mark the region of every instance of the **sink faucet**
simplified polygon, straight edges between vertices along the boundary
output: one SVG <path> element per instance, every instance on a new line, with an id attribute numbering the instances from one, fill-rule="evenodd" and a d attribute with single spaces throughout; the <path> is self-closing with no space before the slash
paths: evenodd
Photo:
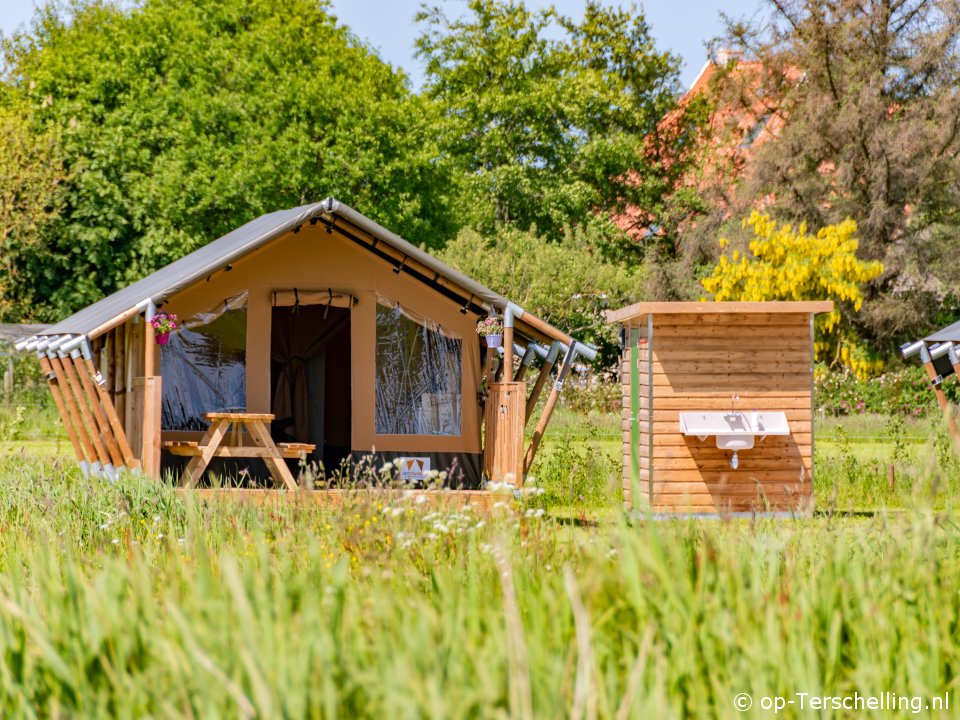
<path id="1" fill-rule="evenodd" d="M 737 413 L 740 400 L 739 395 L 736 393 L 734 393 L 731 398 L 732 402 L 732 413 Z"/>

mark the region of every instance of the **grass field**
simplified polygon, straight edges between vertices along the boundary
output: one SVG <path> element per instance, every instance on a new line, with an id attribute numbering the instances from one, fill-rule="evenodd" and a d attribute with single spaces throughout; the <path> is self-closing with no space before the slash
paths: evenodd
<path id="1" fill-rule="evenodd" d="M 819 427 L 817 488 L 821 513 L 791 520 L 627 522 L 608 478 L 588 476 L 605 468 L 610 417 L 561 416 L 541 464 L 545 510 L 504 499 L 492 514 L 440 511 L 391 499 L 352 498 L 340 512 L 312 506 L 255 508 L 234 503 L 192 504 L 161 485 L 128 477 L 113 485 L 82 478 L 50 441 L 15 440 L 0 447 L 0 717 L 362 717 L 681 718 L 774 717 L 763 698 L 797 699 L 796 693 L 843 696 L 895 693 L 911 704 L 888 712 L 807 711 L 788 705 L 775 717 L 955 717 L 957 712 L 922 706 L 955 691 L 960 663 L 960 525 L 951 504 L 958 485 L 955 461 L 943 457 L 934 427 L 918 424 L 888 431 L 888 420 L 860 418 Z M 733 706 L 738 693 L 750 693 L 755 705 L 744 714 Z M 587 524 L 562 520 L 577 506 L 588 512 Z M 895 487 L 888 489 L 890 459 L 897 462 Z M 867 515 L 836 514 L 837 509 L 870 509 Z M 584 481 L 579 494 L 561 485 Z"/>

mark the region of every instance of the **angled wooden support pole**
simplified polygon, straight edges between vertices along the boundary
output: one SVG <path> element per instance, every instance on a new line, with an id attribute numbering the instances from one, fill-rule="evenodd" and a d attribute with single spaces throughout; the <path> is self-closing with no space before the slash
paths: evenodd
<path id="1" fill-rule="evenodd" d="M 544 433 L 560 396 L 564 381 L 571 368 L 577 352 L 575 344 L 571 344 L 567 350 L 553 386 L 547 400 L 527 450 L 524 463 L 524 474 L 529 473 Z"/>
<path id="2" fill-rule="evenodd" d="M 554 343 L 551 347 L 546 356 L 536 379 L 533 387 L 526 402 L 525 415 L 525 423 L 528 423 L 534 411 L 541 392 L 549 377 L 558 356 L 563 346 L 558 343 Z"/>
<path id="3" fill-rule="evenodd" d="M 523 354 L 520 365 L 515 375 L 514 380 L 517 382 L 523 381 L 536 356 L 535 344 L 531 341 L 527 346 Z"/>
<path id="4" fill-rule="evenodd" d="M 98 406 L 105 423 L 104 433 L 116 444 L 122 465 L 132 470 L 137 468 L 141 465 L 132 450 L 122 424 L 108 392 L 104 387 L 105 382 L 93 363 L 89 345 L 85 343 L 80 349 L 80 358 L 76 361 L 78 372 L 86 387 L 93 403 Z"/>
<path id="5" fill-rule="evenodd" d="M 72 414 L 68 410 L 63 394 L 51 361 L 44 352 L 38 352 L 38 359 L 41 369 L 47 380 L 56 407 L 64 426 L 67 435 L 81 468 L 85 475 L 89 468 L 88 461 L 74 425 Z"/>
<path id="6" fill-rule="evenodd" d="M 63 354 L 58 359 L 64 372 L 67 385 L 73 393 L 78 413 L 84 428 L 92 443 L 96 457 L 104 470 L 110 472 L 113 465 L 111 457 L 101 436 L 100 427 L 92 411 L 86 394 L 73 362 L 69 355 Z"/>
<path id="7" fill-rule="evenodd" d="M 83 450 L 82 457 L 90 471 L 96 473 L 100 471 L 100 461 L 87 428 L 84 423 L 72 389 L 60 359 L 54 352 L 48 352 L 48 358 L 60 389 L 67 415 L 76 434 L 79 443 Z"/>
<path id="8" fill-rule="evenodd" d="M 920 351 L 921 359 L 946 421 L 948 429 L 954 441 L 956 450 L 960 455 L 960 434 L 949 403 L 942 388 L 943 379 L 933 362 L 947 353 L 951 353 L 950 361 L 957 359 L 951 343 L 940 346 L 930 347 L 925 344 Z"/>
<path id="9" fill-rule="evenodd" d="M 106 414 L 101 405 L 99 395 L 95 389 L 95 383 L 85 364 L 80 357 L 79 351 L 75 351 L 63 358 L 65 366 L 69 364 L 72 371 L 79 380 L 78 386 L 91 410 L 94 423 L 95 432 L 101 437 L 109 459 L 111 467 L 119 469 L 124 466 L 124 460 Z"/>

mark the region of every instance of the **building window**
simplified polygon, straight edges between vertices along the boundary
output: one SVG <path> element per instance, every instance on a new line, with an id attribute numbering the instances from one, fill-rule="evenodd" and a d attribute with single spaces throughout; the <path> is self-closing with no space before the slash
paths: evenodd
<path id="1" fill-rule="evenodd" d="M 749 147 L 758 139 L 766 126 L 771 116 L 770 114 L 765 114 L 754 123 L 754 124 L 746 133 L 739 147 Z"/>
<path id="2" fill-rule="evenodd" d="M 210 312 L 198 314 L 182 321 L 181 325 L 171 334 L 167 345 L 161 348 L 162 403 L 161 426 L 163 430 L 190 431 L 204 430 L 209 426 L 203 415 L 208 412 L 244 411 L 246 404 L 246 362 L 247 292 L 226 300 Z"/>
<path id="3" fill-rule="evenodd" d="M 461 435 L 462 399 L 462 339 L 437 324 L 412 312 L 399 304 L 380 297 L 376 311 L 376 355 L 375 432 L 382 435 L 446 435 L 457 436 Z"/>

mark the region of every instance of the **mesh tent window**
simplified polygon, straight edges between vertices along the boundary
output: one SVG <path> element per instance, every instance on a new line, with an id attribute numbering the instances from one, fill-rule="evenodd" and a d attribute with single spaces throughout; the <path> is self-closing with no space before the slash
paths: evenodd
<path id="1" fill-rule="evenodd" d="M 244 411 L 246 404 L 246 360 L 247 292 L 226 299 L 220 306 L 205 313 L 200 313 L 182 321 L 179 327 L 170 334 L 168 344 L 161 347 L 162 402 L 161 425 L 163 430 L 191 431 L 205 430 L 208 425 L 204 413 L 220 411 Z"/>
<path id="2" fill-rule="evenodd" d="M 379 296 L 376 311 L 376 355 L 375 432 L 379 434 L 402 435 L 442 435 L 457 436 L 461 434 L 462 412 L 462 339 L 432 321 Z"/>

